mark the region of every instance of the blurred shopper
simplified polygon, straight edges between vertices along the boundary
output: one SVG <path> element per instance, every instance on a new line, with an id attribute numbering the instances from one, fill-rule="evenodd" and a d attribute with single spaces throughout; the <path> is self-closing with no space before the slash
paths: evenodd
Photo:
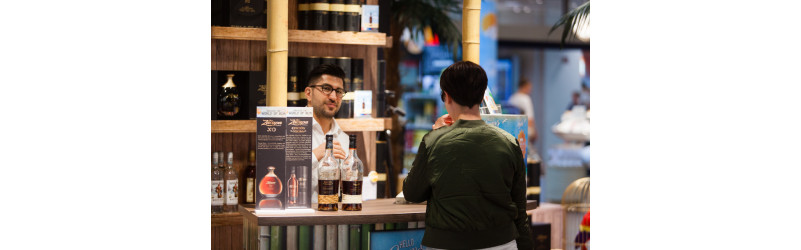
<path id="1" fill-rule="evenodd" d="M 567 107 L 567 111 L 568 111 L 572 110 L 574 106 L 583 105 L 580 100 L 581 94 L 579 91 L 574 91 L 572 94 L 571 101 Z"/>
<path id="2" fill-rule="evenodd" d="M 517 92 L 515 93 L 509 98 L 508 103 L 513 106 L 522 111 L 522 113 L 528 117 L 528 134 L 529 142 L 533 143 L 537 137 L 537 132 L 534 115 L 534 110 L 533 103 L 530 96 L 532 87 L 531 82 L 525 79 L 520 81 Z"/>
<path id="3" fill-rule="evenodd" d="M 588 83 L 583 83 L 581 87 L 582 89 L 580 95 L 579 102 L 586 107 L 587 110 L 590 110 L 590 90 L 588 85 L 586 84 Z"/>
<path id="4" fill-rule="evenodd" d="M 436 121 L 434 130 L 425 135 L 420 145 L 413 167 L 404 181 L 403 192 L 405 199 L 412 202 L 427 201 L 425 233 L 421 244 L 432 249 L 532 249 L 533 245 L 526 208 L 524 159 L 517 139 L 502 129 L 487 124 L 481 119 L 479 109 L 487 84 L 486 72 L 478 65 L 467 60 L 450 65 L 443 73 L 440 80 L 443 102 L 448 113 Z"/>

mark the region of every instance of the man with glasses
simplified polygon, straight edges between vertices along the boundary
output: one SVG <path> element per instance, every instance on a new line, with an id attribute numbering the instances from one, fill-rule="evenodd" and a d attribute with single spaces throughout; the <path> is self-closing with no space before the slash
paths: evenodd
<path id="1" fill-rule="evenodd" d="M 320 161 L 325 153 L 325 136 L 330 134 L 334 135 L 333 148 L 334 157 L 341 160 L 346 158 L 348 151 L 343 149 L 342 145 L 349 145 L 349 139 L 347 134 L 339 127 L 334 118 L 341 105 L 342 98 L 346 92 L 343 86 L 344 71 L 338 66 L 330 64 L 323 64 L 316 67 L 310 72 L 308 77 L 309 81 L 305 91 L 309 106 L 313 108 L 312 153 L 312 202 L 317 203 L 318 177 L 317 169 Z"/>

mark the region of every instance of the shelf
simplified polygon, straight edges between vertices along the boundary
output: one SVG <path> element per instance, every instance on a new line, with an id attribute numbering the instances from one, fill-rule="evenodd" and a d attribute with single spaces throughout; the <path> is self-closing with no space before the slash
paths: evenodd
<path id="1" fill-rule="evenodd" d="M 433 123 L 428 123 L 430 124 L 406 124 L 405 126 L 407 130 L 432 130 Z"/>
<path id="2" fill-rule="evenodd" d="M 418 93 L 414 92 L 416 93 L 404 93 L 403 96 L 404 98 L 409 99 L 426 99 L 439 100 L 442 98 L 438 95 L 432 94 Z"/>
<path id="3" fill-rule="evenodd" d="M 342 44 L 347 45 L 367 45 L 387 47 L 391 47 L 391 37 L 388 38 L 385 33 L 367 32 L 353 32 L 331 31 L 307 30 L 288 30 L 288 42 L 307 43 Z M 267 41 L 267 29 L 263 28 L 217 27 L 218 26 L 211 26 L 211 39 L 241 40 L 246 40 Z"/>
<path id="4" fill-rule="evenodd" d="M 391 118 L 359 118 L 357 119 L 336 119 L 337 122 L 342 129 L 346 132 L 382 131 L 392 126 L 392 122 Z M 256 133 L 256 120 L 211 120 L 211 133 Z"/>
<path id="5" fill-rule="evenodd" d="M 240 213 L 234 212 L 225 212 L 227 213 L 217 214 L 211 214 L 211 225 L 214 226 L 239 225 L 241 225 L 243 221 L 242 220 L 242 216 Z"/>

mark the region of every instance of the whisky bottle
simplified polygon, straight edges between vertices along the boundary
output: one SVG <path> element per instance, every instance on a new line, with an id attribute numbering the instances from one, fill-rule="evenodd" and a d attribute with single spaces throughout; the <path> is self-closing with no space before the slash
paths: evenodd
<path id="1" fill-rule="evenodd" d="M 288 192 L 287 202 L 289 205 L 293 205 L 293 206 L 298 204 L 298 181 L 296 175 L 296 170 L 294 167 L 291 169 L 291 173 L 289 179 L 287 180 Z"/>
<path id="2" fill-rule="evenodd" d="M 223 173 L 222 169 L 218 169 L 219 157 L 218 152 L 213 152 L 212 155 L 213 161 L 212 159 L 211 182 L 211 213 L 215 214 L 223 212 L 224 200 L 224 194 Z"/>
<path id="3" fill-rule="evenodd" d="M 362 211 L 362 183 L 364 167 L 362 161 L 358 158 L 356 150 L 356 135 L 349 135 L 349 155 L 343 162 L 341 168 L 342 192 L 342 211 Z"/>
<path id="4" fill-rule="evenodd" d="M 245 170 L 245 178 L 246 182 L 245 195 L 244 193 L 245 199 L 245 204 L 255 204 L 255 150 L 250 150 L 249 155 L 248 161 L 248 165 Z"/>
<path id="5" fill-rule="evenodd" d="M 263 177 L 259 185 L 259 190 L 261 194 L 265 197 L 277 197 L 281 194 L 282 190 L 282 184 L 278 176 L 274 173 L 275 167 L 270 165 L 268 168 L 268 174 Z"/>
<path id="6" fill-rule="evenodd" d="M 233 81 L 234 74 L 227 74 L 228 80 L 221 88 L 223 89 L 219 93 L 217 100 L 218 115 L 219 115 L 225 118 L 231 118 L 239 112 L 241 102 L 240 99 L 237 88 Z"/>
<path id="7" fill-rule="evenodd" d="M 238 178 L 237 171 L 233 167 L 233 152 L 228 152 L 227 162 L 227 166 L 225 170 L 225 184 L 226 188 L 225 201 L 225 212 L 235 212 L 238 210 L 239 188 Z"/>
<path id="8" fill-rule="evenodd" d="M 325 154 L 319 163 L 318 172 L 318 211 L 338 211 L 338 197 L 340 177 L 340 173 L 338 161 L 334 158 L 333 151 L 333 135 L 326 135 L 326 149 Z"/>

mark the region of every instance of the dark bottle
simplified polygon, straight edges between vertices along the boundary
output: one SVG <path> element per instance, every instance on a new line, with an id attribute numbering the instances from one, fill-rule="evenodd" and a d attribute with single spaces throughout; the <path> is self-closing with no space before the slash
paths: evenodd
<path id="1" fill-rule="evenodd" d="M 362 188 L 363 172 L 364 166 L 362 161 L 357 157 L 356 142 L 356 135 L 349 135 L 349 155 L 343 162 L 341 166 L 342 194 L 342 211 L 362 211 Z"/>
<path id="2" fill-rule="evenodd" d="M 222 89 L 219 94 L 217 100 L 218 115 L 229 118 L 233 117 L 235 115 L 239 112 L 241 101 L 238 92 L 237 88 L 233 81 L 234 74 L 227 74 L 228 79 L 227 82 L 221 87 Z"/>
<path id="3" fill-rule="evenodd" d="M 334 158 L 333 151 L 333 135 L 326 135 L 326 152 L 319 164 L 318 171 L 318 211 L 338 211 L 338 197 L 340 177 L 340 173 L 338 161 Z"/>
<path id="4" fill-rule="evenodd" d="M 287 179 L 288 192 L 287 203 L 290 205 L 297 205 L 299 196 L 298 195 L 298 181 L 296 177 L 296 172 L 295 168 L 292 168 L 290 176 L 288 180 Z"/>
<path id="5" fill-rule="evenodd" d="M 248 160 L 248 164 L 245 170 L 245 176 L 246 184 L 244 198 L 245 196 L 245 204 L 255 204 L 255 175 L 256 177 L 255 170 L 255 150 L 250 150 Z"/>

